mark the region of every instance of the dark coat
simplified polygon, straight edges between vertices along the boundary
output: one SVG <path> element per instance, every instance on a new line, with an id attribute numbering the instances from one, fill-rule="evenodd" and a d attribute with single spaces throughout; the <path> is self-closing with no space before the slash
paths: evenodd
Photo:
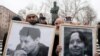
<path id="1" fill-rule="evenodd" d="M 48 49 L 50 49 L 46 46 L 40 43 L 39 44 L 39 50 L 36 56 L 48 56 Z M 27 56 L 34 56 L 31 51 L 28 55 L 27 53 Z M 21 49 L 20 46 L 20 44 L 19 44 L 16 49 L 17 50 Z"/>
<path id="2" fill-rule="evenodd" d="M 55 36 L 54 43 L 53 47 L 52 56 L 58 56 L 58 54 L 56 52 L 57 46 L 59 43 L 59 35 L 57 33 Z"/>

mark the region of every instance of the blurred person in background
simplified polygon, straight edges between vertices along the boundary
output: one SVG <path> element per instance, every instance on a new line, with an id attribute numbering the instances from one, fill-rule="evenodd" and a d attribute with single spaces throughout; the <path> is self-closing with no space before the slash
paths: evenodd
<path id="1" fill-rule="evenodd" d="M 59 33 L 58 35 L 59 31 L 60 24 L 63 24 L 64 23 L 64 19 L 62 18 L 57 18 L 54 23 L 55 27 L 56 25 L 56 30 L 54 42 L 53 49 L 52 56 L 58 56 L 58 55 L 62 48 L 61 47 L 59 44 Z"/>
<path id="2" fill-rule="evenodd" d="M 46 16 L 45 18 L 42 13 L 40 13 L 39 18 L 39 23 L 42 24 L 47 24 L 46 20 Z"/>
<path id="3" fill-rule="evenodd" d="M 28 22 L 33 25 L 37 23 L 39 23 L 38 17 L 36 12 L 32 10 L 28 11 L 27 10 L 25 17 L 25 21 Z"/>

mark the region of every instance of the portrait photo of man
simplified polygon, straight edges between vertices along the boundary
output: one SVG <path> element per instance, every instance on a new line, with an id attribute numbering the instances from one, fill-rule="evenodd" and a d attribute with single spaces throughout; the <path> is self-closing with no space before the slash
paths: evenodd
<path id="1" fill-rule="evenodd" d="M 6 44 L 3 55 L 6 56 L 50 56 L 52 52 L 53 44 L 55 29 L 55 28 L 51 26 L 38 25 L 34 25 L 34 26 L 24 22 L 25 23 L 17 21 L 13 21 L 11 26 L 9 32 L 6 42 Z"/>
<path id="2" fill-rule="evenodd" d="M 35 28 L 23 27 L 20 32 L 19 34 L 20 36 L 20 43 L 17 47 L 16 49 L 17 51 L 15 51 L 14 56 L 17 56 L 18 54 L 18 49 L 20 54 L 22 52 L 23 52 L 23 55 L 27 54 L 27 56 L 47 56 L 48 54 L 48 47 L 44 45 L 41 43 L 39 43 L 40 36 L 41 34 L 40 30 Z M 27 53 L 25 53 L 25 52 L 26 52 Z M 21 51 L 21 50 L 22 50 L 22 51 Z"/>

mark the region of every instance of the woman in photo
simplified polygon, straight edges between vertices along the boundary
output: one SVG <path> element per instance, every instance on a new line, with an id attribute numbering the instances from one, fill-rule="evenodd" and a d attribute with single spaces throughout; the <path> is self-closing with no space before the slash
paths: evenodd
<path id="1" fill-rule="evenodd" d="M 65 45 L 64 48 L 64 56 L 88 56 L 87 53 L 86 54 L 88 44 L 86 36 L 81 32 L 79 31 L 76 31 L 72 32 L 72 33 L 67 36 L 69 37 L 65 37 L 64 44 Z"/>

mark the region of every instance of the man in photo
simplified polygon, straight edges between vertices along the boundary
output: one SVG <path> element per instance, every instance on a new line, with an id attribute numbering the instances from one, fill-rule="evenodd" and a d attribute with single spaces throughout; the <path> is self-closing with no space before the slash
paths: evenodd
<path id="1" fill-rule="evenodd" d="M 40 29 L 27 27 L 23 27 L 20 31 L 19 36 L 20 34 L 20 43 L 17 47 L 15 53 L 14 51 L 14 56 L 48 56 L 48 47 L 39 42 L 41 33 L 40 34 Z"/>

